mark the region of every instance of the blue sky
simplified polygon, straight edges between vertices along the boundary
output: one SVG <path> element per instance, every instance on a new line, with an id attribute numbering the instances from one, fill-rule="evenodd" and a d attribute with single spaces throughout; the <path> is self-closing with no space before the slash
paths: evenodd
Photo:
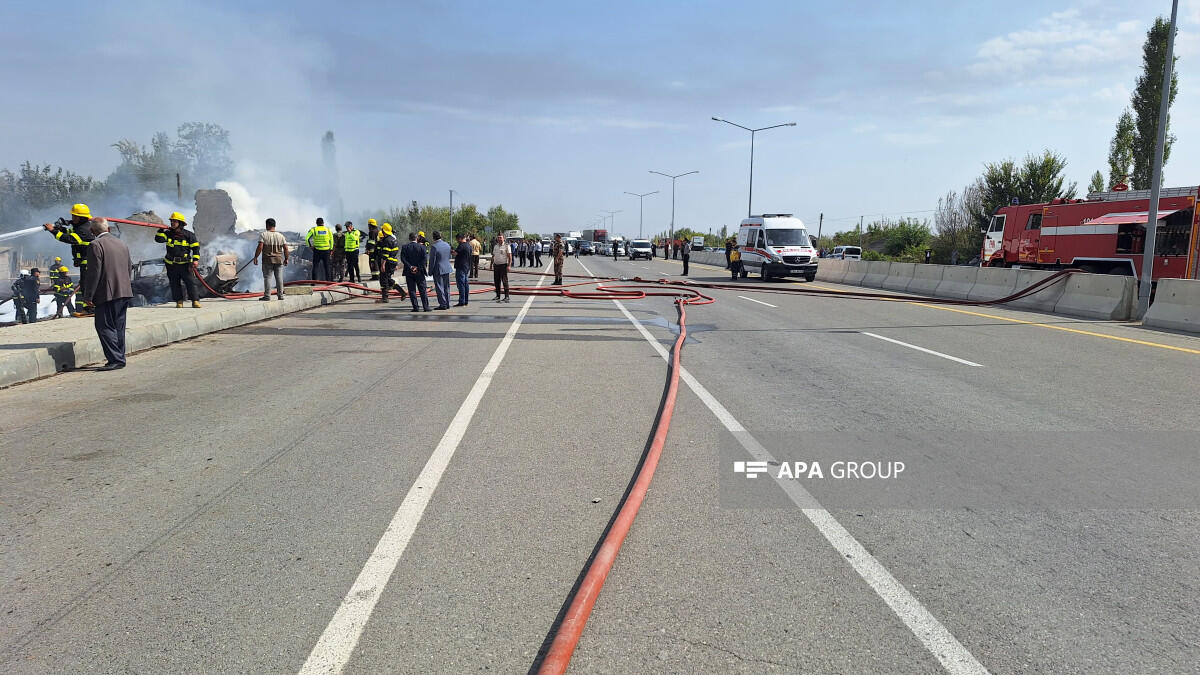
<path id="1" fill-rule="evenodd" d="M 824 3 L 774 2 L 268 3 L 6 3 L 0 10 L 0 37 L 4 50 L 1 166 L 13 167 L 26 159 L 104 175 L 117 160 L 110 143 L 125 136 L 147 142 L 151 134 L 193 120 L 217 122 L 231 130 L 236 155 L 272 169 L 300 196 L 316 191 L 320 136 L 329 128 L 336 133 L 343 195 L 349 210 L 419 201 L 444 204 L 450 187 L 477 205 L 501 203 L 519 213 L 528 231 L 580 230 L 606 210 L 617 209 L 616 232 L 636 234 L 638 201 L 622 192 L 662 191 L 645 200 L 645 232 L 664 230 L 670 218 L 670 181 L 647 172 L 701 172 L 678 181 L 676 224 L 701 229 L 735 224 L 745 215 L 749 156 L 748 133 L 710 120 L 715 114 L 751 127 L 794 121 L 798 126 L 761 133 L 756 144 L 754 212 L 794 212 L 816 229 L 818 212 L 826 215 L 826 230 L 849 229 L 860 214 L 872 217 L 930 210 L 945 191 L 960 188 L 980 172 L 983 163 L 1051 148 L 1068 158 L 1070 178 L 1085 186 L 1093 170 L 1106 168 L 1107 144 L 1138 73 L 1145 30 L 1171 3 L 1007 2 Z M 1183 1 L 1178 42 L 1180 93 L 1171 114 L 1177 143 L 1166 172 L 1168 185 L 1200 184 L 1200 0 Z"/>

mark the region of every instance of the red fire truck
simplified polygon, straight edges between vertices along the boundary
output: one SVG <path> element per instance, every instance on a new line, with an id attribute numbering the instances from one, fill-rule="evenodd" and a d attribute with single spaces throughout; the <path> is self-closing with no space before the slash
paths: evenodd
<path id="1" fill-rule="evenodd" d="M 984 241 L 980 260 L 984 266 L 1039 268 L 1075 267 L 1091 272 L 1141 276 L 1149 203 L 1149 190 L 1093 192 L 1084 200 L 1058 200 L 1045 204 L 1015 205 L 999 208 L 991 218 Z M 1196 205 L 1199 187 L 1161 188 L 1152 278 L 1198 278 L 1200 258 L 1200 216 Z"/>

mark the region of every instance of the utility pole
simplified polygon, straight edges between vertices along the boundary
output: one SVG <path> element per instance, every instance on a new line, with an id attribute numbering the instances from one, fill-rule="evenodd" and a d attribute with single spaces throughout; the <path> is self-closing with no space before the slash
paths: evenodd
<path id="1" fill-rule="evenodd" d="M 626 191 L 625 193 L 639 198 L 639 234 L 638 238 L 642 239 L 643 217 L 643 206 L 644 197 L 658 193 L 658 191 L 654 191 L 640 194 Z"/>
<path id="2" fill-rule="evenodd" d="M 863 242 L 863 216 L 860 215 L 860 221 L 858 229 L 859 239 L 859 246 L 861 250 Z"/>
<path id="3" fill-rule="evenodd" d="M 1149 204 L 1142 267 L 1142 272 L 1138 300 L 1138 316 L 1144 316 L 1150 305 L 1156 244 L 1158 212 L 1161 188 L 1161 177 L 1167 121 L 1170 102 L 1170 88 L 1173 72 L 1173 52 L 1177 23 L 1178 0 L 1173 0 L 1164 71 L 1156 142 L 1152 168 L 1152 183 Z"/>
<path id="4" fill-rule="evenodd" d="M 823 225 L 823 213 L 820 213 L 819 216 L 818 242 L 818 245 L 821 238 L 821 234 Z"/>
<path id="5" fill-rule="evenodd" d="M 453 229 L 453 203 L 454 189 L 449 189 L 450 197 L 449 225 L 450 232 L 449 235 L 449 239 L 451 242 L 454 238 Z"/>

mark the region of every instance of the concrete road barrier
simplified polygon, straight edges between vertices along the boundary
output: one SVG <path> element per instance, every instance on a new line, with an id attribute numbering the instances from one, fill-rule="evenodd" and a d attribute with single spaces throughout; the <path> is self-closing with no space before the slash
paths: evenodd
<path id="1" fill-rule="evenodd" d="M 894 262 L 890 264 L 887 276 L 882 285 L 882 288 L 891 291 L 905 293 L 913 280 L 918 265 L 914 263 L 908 263 Z"/>
<path id="2" fill-rule="evenodd" d="M 865 263 L 866 271 L 861 283 L 864 287 L 878 288 L 882 288 L 884 281 L 886 280 L 891 263 L 884 261 L 869 261 Z"/>
<path id="3" fill-rule="evenodd" d="M 1099 274 L 1076 273 L 1069 276 L 1062 295 L 1056 303 L 1054 309 L 1055 313 L 1094 319 L 1126 321 L 1130 319 L 1133 313 L 1136 296 L 1136 281 L 1133 277 Z"/>
<path id="4" fill-rule="evenodd" d="M 936 294 L 936 289 L 942 283 L 944 271 L 949 267 L 938 265 L 923 265 L 914 266 L 913 276 L 906 289 L 906 293 L 932 296 Z"/>
<path id="5" fill-rule="evenodd" d="M 822 259 L 819 263 L 817 275 L 817 280 L 832 283 L 841 283 L 846 275 L 847 269 L 847 261 L 839 259 Z"/>
<path id="6" fill-rule="evenodd" d="M 975 282 L 968 293 L 967 300 L 993 300 L 1011 295 L 1017 287 L 1017 278 L 1020 270 L 1004 268 L 978 268 Z"/>
<path id="7" fill-rule="evenodd" d="M 1163 279 L 1158 282 L 1153 303 L 1141 322 L 1145 326 L 1196 333 L 1200 333 L 1200 280 L 1170 279 Z"/>
<path id="8" fill-rule="evenodd" d="M 1066 287 L 1067 277 L 1060 277 L 1059 280 L 1042 287 L 1036 292 L 1028 296 L 1005 304 L 1008 307 L 1049 312 L 1053 312 L 1055 305 L 1064 293 Z M 1017 269 L 1015 292 L 1029 287 L 1036 283 L 1052 276 L 1056 273 L 1052 271 Z"/>
<path id="9" fill-rule="evenodd" d="M 862 261 L 852 260 L 843 261 L 846 265 L 846 272 L 841 283 L 853 285 L 861 285 L 867 269 L 866 264 Z"/>
<path id="10" fill-rule="evenodd" d="M 948 266 L 944 268 L 942 280 L 935 289 L 934 295 L 940 297 L 962 299 L 967 299 L 975 283 L 980 268 L 961 266 Z"/>

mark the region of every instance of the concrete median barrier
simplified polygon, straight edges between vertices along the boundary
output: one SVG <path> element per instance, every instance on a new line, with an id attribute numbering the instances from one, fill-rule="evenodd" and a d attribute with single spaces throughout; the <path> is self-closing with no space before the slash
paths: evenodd
<path id="1" fill-rule="evenodd" d="M 1111 275 L 1075 273 L 1069 276 L 1062 294 L 1054 308 L 1055 313 L 1086 318 L 1125 321 L 1132 317 L 1136 296 L 1136 281 L 1132 277 Z"/>
<path id="2" fill-rule="evenodd" d="M 860 284 L 866 287 L 877 288 L 882 288 L 884 282 L 887 278 L 891 263 L 884 261 L 869 261 L 865 263 L 866 271 Z"/>
<path id="3" fill-rule="evenodd" d="M 835 259 L 822 259 L 819 263 L 817 275 L 817 280 L 829 283 L 841 283 L 845 276 L 847 271 L 847 265 L 845 260 Z"/>
<path id="4" fill-rule="evenodd" d="M 979 268 L 976 275 L 976 279 L 967 296 L 967 300 L 994 300 L 1011 295 L 1017 287 L 1017 279 L 1020 269 L 995 268 Z"/>
<path id="5" fill-rule="evenodd" d="M 867 268 L 865 263 L 861 261 L 851 260 L 847 261 L 843 261 L 846 265 L 846 272 L 841 283 L 853 285 L 862 285 L 863 278 L 865 277 Z"/>
<path id="6" fill-rule="evenodd" d="M 894 262 L 890 264 L 887 276 L 882 285 L 883 289 L 895 292 L 905 293 L 912 282 L 918 265 L 914 263 L 908 263 Z"/>
<path id="7" fill-rule="evenodd" d="M 910 294 L 935 295 L 937 287 L 942 283 L 944 270 L 949 269 L 945 266 L 935 265 L 923 265 L 915 265 L 912 278 L 904 292 Z"/>
<path id="8" fill-rule="evenodd" d="M 939 297 L 961 299 L 967 299 L 975 283 L 980 267 L 949 266 L 944 268 L 942 279 L 935 290 L 934 295 Z"/>
<path id="9" fill-rule="evenodd" d="M 1055 305 L 1064 293 L 1066 287 L 1067 277 L 1060 277 L 1057 281 L 1042 287 L 1036 292 L 1028 296 L 1005 304 L 1006 307 L 1048 312 L 1053 312 Z M 1022 290 L 1054 275 L 1054 271 L 1017 269 L 1016 282 L 1014 292 Z"/>
<path id="10" fill-rule="evenodd" d="M 1200 280 L 1170 279 L 1158 280 L 1154 301 L 1142 320 L 1144 326 L 1195 333 L 1200 333 Z"/>

